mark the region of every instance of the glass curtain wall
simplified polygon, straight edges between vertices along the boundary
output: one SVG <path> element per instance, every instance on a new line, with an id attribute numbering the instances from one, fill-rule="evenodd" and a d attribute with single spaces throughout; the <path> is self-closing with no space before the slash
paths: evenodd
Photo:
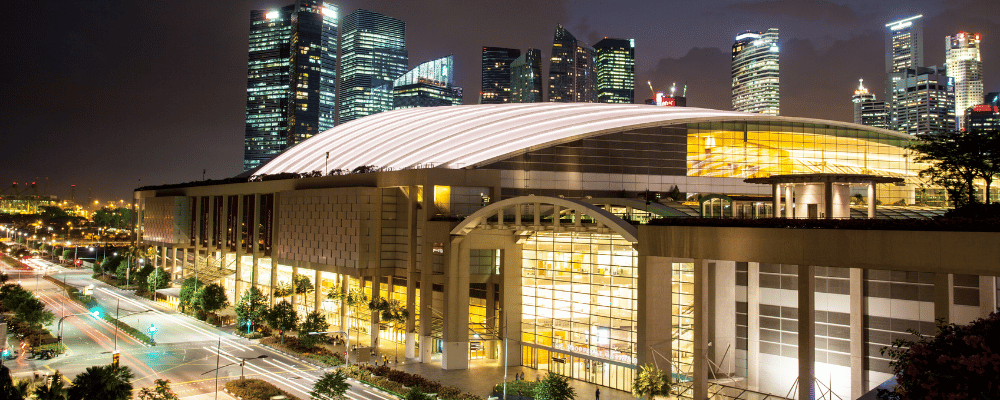
<path id="1" fill-rule="evenodd" d="M 569 232 L 538 232 L 523 244 L 522 293 L 522 329 L 524 364 L 615 389 L 630 390 L 635 372 L 636 313 L 637 299 L 637 254 L 630 243 L 619 236 Z"/>
<path id="2" fill-rule="evenodd" d="M 672 352 L 673 372 L 674 378 L 684 381 L 692 381 L 693 355 L 693 326 L 694 320 L 693 305 L 694 263 L 672 263 L 672 287 L 671 291 L 672 315 Z"/>

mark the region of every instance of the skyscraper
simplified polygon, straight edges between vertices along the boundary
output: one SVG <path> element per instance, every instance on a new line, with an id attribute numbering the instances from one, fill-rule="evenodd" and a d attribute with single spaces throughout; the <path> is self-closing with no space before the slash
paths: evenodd
<path id="1" fill-rule="evenodd" d="M 736 36 L 732 51 L 732 101 L 734 110 L 746 112 L 779 115 L 780 104 L 778 28 L 770 28 L 765 33 L 748 31 Z"/>
<path id="2" fill-rule="evenodd" d="M 616 39 L 606 37 L 594 45 L 597 94 L 597 101 L 604 103 L 623 103 L 630 104 L 634 102 L 635 63 L 634 50 L 634 39 Z"/>
<path id="3" fill-rule="evenodd" d="M 549 74 L 548 91 L 548 102 L 596 102 L 596 95 L 593 49 L 585 43 L 578 40 L 560 24 L 557 24 L 554 37 Z"/>
<path id="4" fill-rule="evenodd" d="M 448 106 L 461 104 L 462 98 L 462 88 L 454 86 L 453 71 L 453 55 L 422 63 L 395 80 L 393 84 L 393 109 L 419 107 Z"/>
<path id="5" fill-rule="evenodd" d="M 408 55 L 405 45 L 405 22 L 370 11 L 359 9 L 344 17 L 342 23 L 341 66 L 341 83 L 340 98 L 338 109 L 341 124 L 358 118 L 392 109 L 393 82 L 408 70 Z"/>
<path id="6" fill-rule="evenodd" d="M 923 24 L 922 15 L 918 15 L 885 24 L 887 29 L 886 34 L 885 73 L 886 71 L 885 98 L 889 104 L 890 112 L 893 112 L 894 104 L 893 89 L 895 85 L 893 72 L 902 72 L 909 68 L 924 67 L 923 50 Z"/>
<path id="7" fill-rule="evenodd" d="M 335 125 L 335 91 L 337 64 L 338 11 L 336 6 L 319 0 L 299 0 L 294 4 L 274 10 L 251 10 L 249 44 L 244 159 L 244 170 L 250 170 L 269 160 L 287 148 Z"/>
<path id="8" fill-rule="evenodd" d="M 519 49 L 514 49 L 495 47 L 483 47 L 482 56 L 482 84 L 481 89 L 480 104 L 501 104 L 510 102 L 511 82 L 511 75 L 510 64 L 521 54 Z"/>
<path id="9" fill-rule="evenodd" d="M 983 96 L 983 88 L 982 65 L 980 49 L 981 35 L 961 32 L 953 36 L 946 37 L 946 71 L 948 76 L 953 78 L 955 87 L 955 112 L 958 129 L 965 130 L 965 118 L 966 110 L 979 103 Z"/>
<path id="10" fill-rule="evenodd" d="M 867 89 L 863 84 L 863 79 L 859 79 L 859 86 L 855 91 L 852 100 L 854 107 L 854 123 L 869 126 L 889 129 L 889 115 L 884 101 L 877 101 L 876 96 Z"/>
<path id="11" fill-rule="evenodd" d="M 525 53 L 520 56 L 511 63 L 511 103 L 529 103 L 542 102 L 541 61 L 541 54 L 539 49 L 529 48 Z"/>
<path id="12" fill-rule="evenodd" d="M 946 76 L 944 68 L 932 67 L 916 67 L 890 74 L 890 78 L 894 82 L 893 93 L 892 125 L 895 130 L 912 135 L 924 133 L 938 132 L 955 129 L 955 100 L 953 79 Z"/>

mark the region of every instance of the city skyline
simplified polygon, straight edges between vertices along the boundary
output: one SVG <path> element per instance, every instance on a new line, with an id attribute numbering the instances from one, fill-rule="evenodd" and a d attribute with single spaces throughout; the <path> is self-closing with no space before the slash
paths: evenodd
<path id="1" fill-rule="evenodd" d="M 286 1 L 240 3 L 207 11 L 182 2 L 168 8 L 119 3 L 53 4 L 48 21 L 26 18 L 28 10 L 15 8 L 16 26 L 31 22 L 35 27 L 18 32 L 41 32 L 36 40 L 15 36 L 15 53 L 26 55 L 7 91 L 25 95 L 15 103 L 8 144 L 13 146 L 0 179 L 19 183 L 36 181 L 44 193 L 67 198 L 74 183 L 78 200 L 89 193 L 93 199 L 127 198 L 133 187 L 198 180 L 227 178 L 240 172 L 246 97 L 246 49 L 250 10 L 285 6 Z M 738 2 L 664 5 L 635 2 L 612 7 L 595 2 L 554 3 L 538 8 L 515 2 L 501 6 L 445 2 L 433 5 L 346 1 L 337 3 L 343 16 L 361 7 L 404 21 L 408 26 L 407 48 L 413 65 L 454 52 L 456 86 L 465 88 L 464 104 L 474 104 L 479 90 L 481 47 L 541 48 L 543 58 L 550 56 L 552 28 L 560 22 L 583 41 L 593 44 L 603 36 L 636 38 L 636 82 L 651 81 L 657 90 L 665 90 L 673 82 L 689 84 L 688 106 L 730 109 L 728 48 L 735 32 L 774 26 L 781 30 L 783 115 L 852 121 L 853 111 L 841 94 L 854 88 L 858 77 L 867 78 L 873 93 L 879 93 L 884 23 L 911 15 L 924 14 L 925 54 L 926 64 L 943 65 L 945 52 L 938 38 L 962 31 L 981 33 L 988 42 L 999 31 L 1000 21 L 981 15 L 987 1 L 973 1 L 952 6 L 941 2 L 875 4 L 820 2 L 809 8 L 790 2 Z M 1000 86 L 1000 56 L 983 49 L 984 92 L 996 92 Z M 501 12 L 520 28 L 512 31 L 507 23 L 481 27 L 460 17 Z M 636 103 L 650 96 L 642 85 L 637 85 Z M 31 45 L 39 40 L 54 44 L 40 48 Z M 851 63 L 828 66 L 847 57 Z M 661 23 L 666 16 L 676 22 Z"/>

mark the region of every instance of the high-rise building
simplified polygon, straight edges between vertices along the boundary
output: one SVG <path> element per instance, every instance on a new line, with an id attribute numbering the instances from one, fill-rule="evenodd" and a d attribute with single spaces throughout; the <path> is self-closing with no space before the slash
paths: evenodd
<path id="1" fill-rule="evenodd" d="M 584 42 L 578 40 L 560 24 L 557 24 L 554 36 L 549 74 L 548 89 L 548 102 L 596 102 L 596 86 L 594 68 L 594 50 Z"/>
<path id="2" fill-rule="evenodd" d="M 634 39 L 616 39 L 606 37 L 594 45 L 597 94 L 597 101 L 603 103 L 623 103 L 630 104 L 634 102 L 635 63 L 634 50 Z"/>
<path id="3" fill-rule="evenodd" d="M 779 115 L 780 104 L 778 28 L 770 28 L 765 33 L 749 31 L 736 36 L 732 51 L 732 101 L 734 110 L 746 112 Z"/>
<path id="4" fill-rule="evenodd" d="M 995 104 L 985 104 L 975 105 L 967 109 L 964 114 L 964 125 L 968 131 L 972 132 L 979 131 L 983 131 L 996 130 L 1000 129 L 1000 107 Z"/>
<path id="5" fill-rule="evenodd" d="M 892 107 L 894 82 L 892 73 L 904 71 L 909 68 L 924 67 L 923 49 L 923 24 L 922 15 L 918 15 L 885 24 L 886 30 L 886 38 L 885 69 L 886 75 L 885 98 L 890 104 L 890 110 Z"/>
<path id="6" fill-rule="evenodd" d="M 895 130 L 912 135 L 923 133 L 938 132 L 955 129 L 955 113 L 954 104 L 955 100 L 953 78 L 947 77 L 945 69 L 936 67 L 918 67 L 892 73 L 890 78 L 894 83 L 893 92 L 892 125 Z"/>
<path id="7" fill-rule="evenodd" d="M 340 122 L 344 123 L 355 119 L 393 109 L 393 82 L 408 71 L 408 55 L 405 45 L 405 25 L 403 21 L 370 11 L 359 9 L 344 17 L 342 22 L 341 51 L 341 81 L 340 99 L 338 107 Z"/>
<path id="8" fill-rule="evenodd" d="M 453 55 L 422 63 L 395 80 L 393 84 L 393 109 L 420 107 L 449 106 L 462 104 L 462 88 L 454 86 L 453 71 Z"/>
<path id="9" fill-rule="evenodd" d="M 526 52 L 513 61 L 510 66 L 511 74 L 511 103 L 529 103 L 542 102 L 541 52 L 537 49 L 529 48 Z"/>
<path id="10" fill-rule="evenodd" d="M 269 160 L 287 148 L 335 125 L 338 18 L 338 10 L 335 5 L 318 0 L 298 0 L 296 3 L 279 9 L 251 11 L 249 45 L 244 160 L 244 170 L 250 170 Z"/>
<path id="11" fill-rule="evenodd" d="M 958 129 L 965 130 L 965 114 L 966 110 L 979 103 L 983 96 L 983 88 L 982 65 L 980 49 L 981 35 L 960 32 L 953 36 L 946 37 L 946 69 L 948 76 L 954 78 L 955 92 L 955 113 L 958 124 Z"/>
<path id="12" fill-rule="evenodd" d="M 482 56 L 482 80 L 480 102 L 482 104 L 496 104 L 509 103 L 511 96 L 511 63 L 522 54 L 519 49 L 514 49 L 495 47 L 483 47 Z"/>
<path id="13" fill-rule="evenodd" d="M 854 107 L 854 123 L 874 127 L 889 129 L 889 113 L 884 101 L 877 101 L 876 96 L 867 89 L 863 84 L 863 79 L 859 79 L 859 86 L 855 91 L 852 100 Z"/>

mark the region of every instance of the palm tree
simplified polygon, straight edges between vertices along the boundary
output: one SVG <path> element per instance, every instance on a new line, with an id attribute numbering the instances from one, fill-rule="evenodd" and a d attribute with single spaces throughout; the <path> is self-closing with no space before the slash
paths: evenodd
<path id="1" fill-rule="evenodd" d="M 128 367 L 117 367 L 111 365 L 89 367 L 83 372 L 75 377 L 68 391 L 68 400 L 102 399 L 113 400 L 131 400 L 133 387 L 131 383 L 133 375 Z"/>
<path id="2" fill-rule="evenodd" d="M 667 372 L 660 369 L 652 364 L 646 364 L 642 366 L 637 378 L 633 382 L 633 395 L 637 397 L 646 397 L 650 400 L 653 400 L 654 396 L 667 396 L 670 394 L 671 386 Z"/>
<path id="3" fill-rule="evenodd" d="M 64 386 L 63 376 L 57 371 L 50 379 L 47 384 L 38 385 L 33 392 L 33 394 L 37 400 L 66 400 L 66 390 Z"/>
<path id="4" fill-rule="evenodd" d="M 536 400 L 571 400 L 575 399 L 576 393 L 574 388 L 569 386 L 568 377 L 558 374 L 549 372 L 543 380 L 536 384 L 534 396 Z"/>

